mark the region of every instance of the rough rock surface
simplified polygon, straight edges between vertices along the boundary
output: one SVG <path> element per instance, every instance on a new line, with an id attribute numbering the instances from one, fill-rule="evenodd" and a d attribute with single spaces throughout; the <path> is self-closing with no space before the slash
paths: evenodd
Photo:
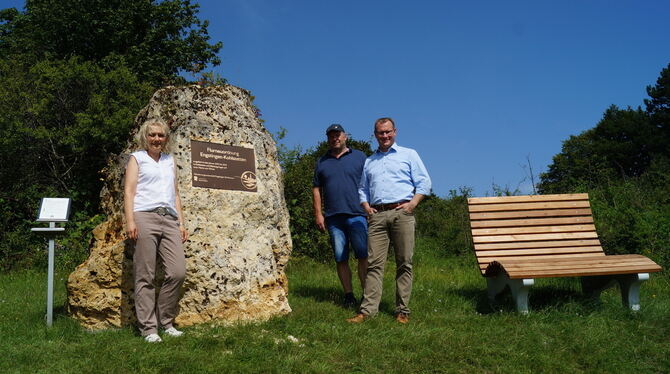
<path id="1" fill-rule="evenodd" d="M 183 326 L 212 321 L 230 322 L 263 320 L 292 311 L 287 300 L 288 285 L 284 270 L 291 251 L 291 241 L 280 170 L 274 141 L 259 119 L 248 92 L 235 86 L 211 87 L 166 87 L 155 93 L 149 103 L 137 116 L 133 135 L 146 118 L 163 118 L 171 127 L 180 193 L 189 239 L 185 246 L 187 271 L 177 324 Z M 94 238 L 90 247 L 90 257 L 68 277 L 68 312 L 86 328 L 95 329 L 124 326 L 135 322 L 133 299 L 132 244 L 125 239 L 123 223 L 123 178 L 126 163 L 134 145 L 130 140 L 124 152 L 112 159 L 105 171 L 105 186 L 101 194 L 103 208 L 109 219 L 93 230 Z M 255 149 L 257 193 L 192 187 L 190 139 Z"/>

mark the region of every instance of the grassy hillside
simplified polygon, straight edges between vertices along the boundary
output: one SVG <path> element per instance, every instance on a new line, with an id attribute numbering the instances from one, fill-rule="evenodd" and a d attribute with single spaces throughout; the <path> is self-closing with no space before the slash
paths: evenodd
<path id="1" fill-rule="evenodd" d="M 625 372 L 666 372 L 670 366 L 668 343 L 670 339 L 670 281 L 665 275 L 654 275 L 642 288 L 642 312 L 634 314 L 622 308 L 617 288 L 604 292 L 599 303 L 581 297 L 577 279 L 538 280 L 530 293 L 531 315 L 525 316 L 515 314 L 510 297 L 504 300 L 499 310 L 492 310 L 486 301 L 485 282 L 477 271 L 472 257 L 446 258 L 437 254 L 438 250 L 419 245 L 415 259 L 415 281 L 410 325 L 398 325 L 392 317 L 394 267 L 389 263 L 381 312 L 376 318 L 360 325 L 349 325 L 344 320 L 354 312 L 340 307 L 340 291 L 333 267 L 305 259 L 292 259 L 289 266 L 291 314 L 264 323 L 230 326 L 201 325 L 184 329 L 187 335 L 152 345 L 143 342 L 132 328 L 88 333 L 64 314 L 66 274 L 57 274 L 56 311 L 53 329 L 46 329 L 44 319 L 46 276 L 43 272 L 23 271 L 0 275 L 0 372 L 5 373 L 207 373 L 443 373 Z"/>

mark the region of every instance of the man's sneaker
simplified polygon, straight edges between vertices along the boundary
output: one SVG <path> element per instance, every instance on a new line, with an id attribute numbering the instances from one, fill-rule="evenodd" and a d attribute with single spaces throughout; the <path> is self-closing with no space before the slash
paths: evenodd
<path id="1" fill-rule="evenodd" d="M 183 332 L 178 330 L 173 327 L 170 327 L 164 331 L 166 334 L 172 337 L 178 337 L 183 335 L 184 334 Z"/>
<path id="2" fill-rule="evenodd" d="M 405 313 L 398 313 L 396 316 L 396 320 L 398 323 L 405 324 L 409 323 L 409 315 Z"/>
<path id="3" fill-rule="evenodd" d="M 368 315 L 362 313 L 358 313 L 357 315 L 351 318 L 346 319 L 347 322 L 352 323 L 362 323 L 368 319 L 369 318 Z"/>
<path id="4" fill-rule="evenodd" d="M 353 293 L 346 293 L 344 296 L 343 306 L 346 308 L 351 308 L 356 306 L 357 302 L 356 298 L 355 298 Z"/>
<path id="5" fill-rule="evenodd" d="M 152 334 L 150 334 L 144 337 L 144 340 L 149 343 L 157 343 L 162 342 L 162 340 L 158 334 L 154 333 Z"/>

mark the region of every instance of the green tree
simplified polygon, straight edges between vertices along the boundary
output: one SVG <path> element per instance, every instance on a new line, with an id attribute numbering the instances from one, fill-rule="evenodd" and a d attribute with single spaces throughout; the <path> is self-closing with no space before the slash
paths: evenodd
<path id="1" fill-rule="evenodd" d="M 207 64 L 218 65 L 220 60 L 217 54 L 222 46 L 221 42 L 209 44 L 208 21 L 202 21 L 197 17 L 199 6 L 188 0 L 167 0 L 159 2 L 152 0 L 28 0 L 24 13 L 12 8 L 0 11 L 0 22 L 4 23 L 0 29 L 0 56 L 21 55 L 32 61 L 47 59 L 67 59 L 76 55 L 86 61 L 98 62 L 103 66 L 117 66 L 122 63 L 142 81 L 148 81 L 155 85 L 159 85 L 176 80 L 180 71 L 199 73 Z"/>
<path id="2" fill-rule="evenodd" d="M 646 89 L 649 99 L 645 99 L 646 110 L 651 118 L 651 123 L 658 129 L 661 138 L 659 142 L 659 151 L 663 153 L 666 157 L 670 157 L 670 147 L 666 146 L 670 143 L 670 64 L 662 70 L 655 86 L 648 86 Z"/>
<path id="3" fill-rule="evenodd" d="M 595 186 L 612 179 L 618 180 L 642 175 L 649 167 L 653 159 L 659 155 L 663 146 L 658 137 L 660 131 L 649 121 L 649 115 L 639 108 L 622 110 L 612 105 L 605 112 L 602 119 L 595 127 L 564 141 L 561 152 L 554 157 L 546 173 L 541 174 L 539 187 L 540 193 L 560 193 L 571 192 L 581 186 L 586 187 Z"/>
<path id="4" fill-rule="evenodd" d="M 122 66 L 110 71 L 106 71 L 92 63 L 74 57 L 65 61 L 40 61 L 26 72 L 7 61 L 0 63 L 0 121 L 3 125 L 0 129 L 3 159 L 11 161 L 0 167 L 0 175 L 4 181 L 11 181 L 19 187 L 32 183 L 56 186 L 61 191 L 77 192 L 89 201 L 99 193 L 100 185 L 98 171 L 101 170 L 110 154 L 119 152 L 127 137 L 133 118 L 153 89 L 148 83 L 141 83 L 132 72 Z"/>
<path id="5" fill-rule="evenodd" d="M 564 141 L 561 152 L 554 157 L 546 173 L 540 174 L 539 193 L 563 193 L 601 185 L 607 182 L 642 176 L 653 165 L 666 165 L 662 160 L 670 158 L 670 75 L 669 66 L 662 70 L 655 86 L 646 87 L 650 98 L 645 100 L 646 110 L 629 108 L 622 110 L 613 105 L 604 112 L 603 117 L 595 127 Z"/>
<path id="6" fill-rule="evenodd" d="M 25 72 L 20 65 L 6 60 L 0 62 L 0 152 L 3 161 L 0 165 L 0 178 L 3 182 L 0 194 L 4 212 L 0 237 L 0 263 L 6 267 L 16 264 L 22 253 L 40 250 L 19 240 L 27 237 L 31 223 L 35 217 L 40 197 L 56 195 L 67 196 L 73 198 L 73 211 L 82 213 L 81 220 L 86 221 L 98 211 L 98 197 L 102 185 L 99 172 L 105 165 L 110 154 L 119 152 L 125 142 L 134 117 L 153 90 L 149 84 L 138 81 L 135 75 L 124 67 L 106 71 L 92 63 L 74 57 L 64 61 L 41 61 Z M 32 256 L 26 256 L 24 263 Z M 81 246 L 87 245 L 83 239 Z M 15 240 L 7 239 L 13 235 Z"/>
<path id="7" fill-rule="evenodd" d="M 185 81 L 178 75 L 183 72 L 199 73 L 208 64 L 216 65 L 220 61 L 217 55 L 222 43 L 210 44 L 206 22 L 197 18 L 198 6 L 187 0 L 106 0 L 28 0 L 23 12 L 13 8 L 0 10 L 0 176 L 3 182 L 0 190 L 0 268 L 31 265 L 44 259 L 40 239 L 27 235 L 35 217 L 40 196 L 67 196 L 72 198 L 74 217 L 68 225 L 67 237 L 60 241 L 68 244 L 67 251 L 58 252 L 73 261 L 78 261 L 71 253 L 85 253 L 90 230 L 99 220 L 100 171 L 106 164 L 107 158 L 123 149 L 135 116 L 156 88 L 164 84 Z"/>

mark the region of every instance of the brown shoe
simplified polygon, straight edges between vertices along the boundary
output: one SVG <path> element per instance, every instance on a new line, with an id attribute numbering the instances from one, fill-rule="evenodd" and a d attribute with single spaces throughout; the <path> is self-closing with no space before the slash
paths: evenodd
<path id="1" fill-rule="evenodd" d="M 398 313 L 396 316 L 396 320 L 398 323 L 405 324 L 409 323 L 409 315 L 405 313 Z"/>
<path id="2" fill-rule="evenodd" d="M 362 313 L 358 313 L 357 315 L 351 318 L 346 319 L 347 322 L 352 323 L 361 323 L 368 319 L 368 315 Z"/>

